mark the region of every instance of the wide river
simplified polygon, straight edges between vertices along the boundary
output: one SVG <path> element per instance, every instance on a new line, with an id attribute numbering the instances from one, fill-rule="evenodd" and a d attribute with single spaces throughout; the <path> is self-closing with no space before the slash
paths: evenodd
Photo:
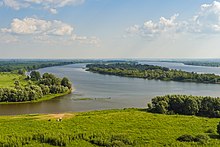
<path id="1" fill-rule="evenodd" d="M 190 95 L 213 96 L 220 96 L 220 84 L 206 84 L 175 82 L 171 82 L 155 80 L 149 80 L 134 78 L 130 78 L 97 74 L 85 71 L 84 67 L 87 64 L 74 64 L 70 65 L 45 68 L 38 70 L 42 73 L 47 72 L 52 73 L 60 77 L 66 76 L 73 82 L 75 91 L 71 94 L 58 98 L 38 103 L 20 104 L 0 105 L 0 115 L 30 114 L 37 113 L 52 113 L 73 112 L 94 110 L 123 108 L 134 107 L 144 108 L 146 105 L 154 96 L 170 94 L 185 94 Z M 220 68 L 212 67 L 204 67 L 185 65 L 178 63 L 152 62 L 140 62 L 143 64 L 147 64 L 158 65 L 167 67 L 175 69 L 179 69 L 192 72 L 192 71 L 202 73 L 211 73 L 220 74 Z M 80 98 L 94 98 L 91 100 L 80 100 Z"/>

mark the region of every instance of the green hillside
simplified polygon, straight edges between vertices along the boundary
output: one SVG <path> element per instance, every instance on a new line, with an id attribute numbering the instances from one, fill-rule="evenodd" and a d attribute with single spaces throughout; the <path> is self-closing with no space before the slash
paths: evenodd
<path id="1" fill-rule="evenodd" d="M 40 145 L 51 146 L 60 145 L 67 146 L 141 146 L 201 146 L 220 146 L 220 140 L 216 132 L 216 127 L 220 119 L 218 118 L 209 118 L 192 116 L 172 115 L 153 114 L 145 112 L 145 110 L 131 109 L 126 109 L 124 110 L 110 110 L 76 113 L 57 114 L 39 115 L 4 116 L 0 116 L 0 145 L 11 146 L 15 145 L 20 146 L 42 146 Z M 187 134 L 195 136 L 201 134 L 211 137 L 206 143 L 187 142 L 180 142 L 175 140 L 183 134 Z M 56 120 L 62 116 L 62 121 L 58 121 Z M 213 133 L 206 133 L 207 131 Z"/>

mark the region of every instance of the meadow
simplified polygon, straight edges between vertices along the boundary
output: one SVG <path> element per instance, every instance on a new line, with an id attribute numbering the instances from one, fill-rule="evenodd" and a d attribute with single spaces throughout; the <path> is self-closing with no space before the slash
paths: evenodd
<path id="1" fill-rule="evenodd" d="M 217 125 L 220 120 L 219 118 L 211 118 L 191 116 L 155 114 L 146 112 L 144 109 L 126 109 L 122 110 L 108 110 L 87 112 L 58 114 L 42 114 L 10 116 L 0 116 L 0 146 L 79 146 L 84 146 L 88 147 L 99 146 L 220 146 L 220 140 L 219 136 L 216 132 Z M 206 142 L 181 142 L 177 141 L 177 138 L 184 134 L 188 134 L 193 136 L 200 135 L 207 135 L 210 139 Z M 58 121 L 56 120 L 62 117 L 62 121 Z"/>
<path id="2" fill-rule="evenodd" d="M 14 81 L 18 80 L 19 81 L 21 85 L 26 85 L 28 82 L 24 79 L 27 77 L 22 75 L 6 72 L 0 72 L 0 88 L 3 88 L 14 87 Z"/>

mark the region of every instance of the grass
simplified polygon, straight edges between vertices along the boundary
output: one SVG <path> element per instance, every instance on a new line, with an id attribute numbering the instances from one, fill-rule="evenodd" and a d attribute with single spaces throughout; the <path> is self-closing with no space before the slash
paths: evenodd
<path id="1" fill-rule="evenodd" d="M 103 100 L 112 99 L 110 97 L 108 98 L 74 98 L 74 100 L 76 100 L 77 102 L 77 100 L 81 101 L 88 100 Z"/>
<path id="2" fill-rule="evenodd" d="M 101 146 L 176 146 L 220 146 L 220 140 L 216 132 L 216 127 L 220 119 L 218 118 L 208 118 L 192 116 L 174 115 L 170 115 L 154 114 L 143 111 L 145 110 L 133 109 L 126 109 L 124 110 L 110 110 L 75 113 L 55 114 L 35 115 L 5 116 L 0 116 L 0 146 L 7 145 L 11 146 L 15 145 L 19 146 L 56 146 L 54 145 L 62 146 L 84 146 L 88 147 Z M 194 136 L 204 134 L 210 137 L 209 141 L 204 144 L 193 142 L 180 142 L 175 139 L 185 134 L 189 134 Z M 62 116 L 63 121 L 55 121 Z"/>
<path id="3" fill-rule="evenodd" d="M 14 81 L 18 80 L 19 81 L 21 85 L 26 85 L 27 83 L 28 82 L 24 80 L 25 78 L 26 77 L 21 75 L 10 73 L 4 73 L 0 72 L 0 88 L 13 87 L 14 87 Z"/>

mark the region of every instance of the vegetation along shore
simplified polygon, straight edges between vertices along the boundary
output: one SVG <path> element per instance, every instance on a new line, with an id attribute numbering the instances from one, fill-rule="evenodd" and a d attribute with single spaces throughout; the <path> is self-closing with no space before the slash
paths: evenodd
<path id="1" fill-rule="evenodd" d="M 119 76 L 130 77 L 139 78 L 143 78 L 151 80 L 152 79 L 166 81 L 191 82 L 202 83 L 206 83 L 219 84 L 220 82 L 220 77 L 219 75 L 211 74 L 200 74 L 193 72 L 188 72 L 174 69 L 170 69 L 165 67 L 150 65 L 145 65 L 133 63 L 115 63 L 113 64 L 89 64 L 85 67 L 87 67 L 87 71 L 89 71 L 101 74 L 106 74 Z"/>
<path id="2" fill-rule="evenodd" d="M 44 73 L 42 76 L 38 71 L 32 71 L 29 76 L 27 76 L 23 74 L 19 75 L 20 74 L 6 73 L 0 73 L 0 104 L 19 103 L 33 102 L 37 102 L 45 100 L 48 100 L 57 97 L 70 93 L 72 89 L 72 85 L 68 78 L 65 77 L 61 79 L 52 74 L 48 73 Z"/>

